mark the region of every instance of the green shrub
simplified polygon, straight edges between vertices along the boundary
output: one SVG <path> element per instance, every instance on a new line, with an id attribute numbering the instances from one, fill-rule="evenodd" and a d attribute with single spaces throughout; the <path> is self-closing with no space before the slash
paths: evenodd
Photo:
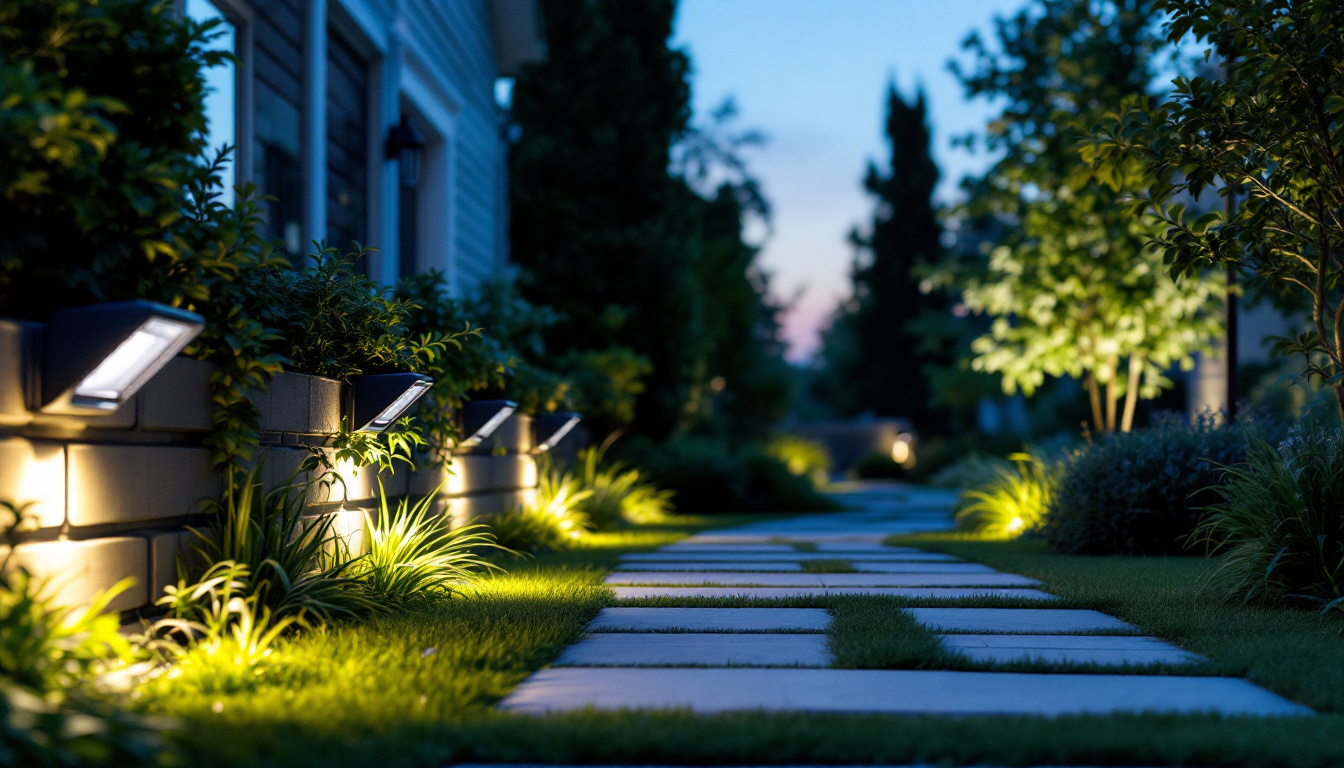
<path id="1" fill-rule="evenodd" d="M 535 552 L 566 548 L 578 540 L 589 523 L 582 513 L 582 505 L 592 494 L 592 490 L 584 489 L 572 473 L 562 472 L 553 466 L 543 467 L 534 501 L 505 513 L 488 517 L 482 522 L 492 530 L 499 546 L 521 552 Z"/>
<path id="2" fill-rule="evenodd" d="M 661 490 L 647 481 L 640 470 L 627 467 L 619 462 L 605 460 L 606 445 L 586 447 L 578 453 L 581 485 L 592 493 L 581 505 L 581 510 L 591 527 L 597 529 L 608 529 L 624 523 L 645 523 L 660 519 L 671 513 L 673 493 Z"/>
<path id="3" fill-rule="evenodd" d="M 1219 426 L 1210 415 L 1190 420 L 1175 417 L 1162 419 L 1149 428 L 1110 435 L 1068 460 L 1046 514 L 1043 533 L 1052 546 L 1061 552 L 1096 554 L 1179 554 L 1187 551 L 1186 542 L 1198 524 L 1202 509 L 1218 499 L 1213 487 L 1223 479 L 1219 467 L 1235 464 L 1245 458 L 1245 442 L 1241 426 Z"/>
<path id="4" fill-rule="evenodd" d="M 889 452 L 873 452 L 863 456 L 857 461 L 852 469 L 853 475 L 859 479 L 875 480 L 882 479 L 898 479 L 905 478 L 910 472 L 894 461 Z"/>
<path id="5" fill-rule="evenodd" d="M 448 596 L 481 571 L 498 568 L 479 556 L 482 550 L 495 547 L 495 538 L 485 526 L 473 525 L 451 530 L 442 518 L 432 514 L 432 506 L 440 488 L 413 505 L 404 497 L 393 509 L 380 483 L 379 491 L 380 503 L 376 517 L 365 513 L 363 534 L 366 553 L 354 563 L 351 574 L 368 593 L 382 605 L 400 605 L 434 596 Z"/>
<path id="6" fill-rule="evenodd" d="M 1222 483 L 1213 490 L 1217 498 L 1194 536 L 1220 553 L 1211 582 L 1224 590 L 1225 597 L 1247 600 L 1312 602 L 1334 610 L 1344 606 L 1344 434 L 1338 429 L 1328 431 L 1298 426 L 1276 448 L 1258 437 L 1249 436 L 1245 465 L 1226 467 Z"/>
<path id="7" fill-rule="evenodd" d="M 1012 469 L 1012 462 L 1002 458 L 973 452 L 941 469 L 930 478 L 929 483 L 937 487 L 956 489 L 969 489 L 986 485 L 999 477 L 1001 471 Z"/>
<path id="8" fill-rule="evenodd" d="M 780 434 L 767 439 L 762 449 L 765 454 L 783 463 L 792 474 L 810 478 L 815 485 L 823 485 L 828 481 L 831 469 L 831 458 L 825 444 L 792 435 Z"/>
<path id="9" fill-rule="evenodd" d="M 308 487 L 288 482 L 268 492 L 262 486 L 264 456 L 245 473 L 230 473 L 221 499 L 207 501 L 208 527 L 203 531 L 195 530 L 201 572 L 208 574 L 219 563 L 235 563 L 243 570 L 234 577 L 244 581 L 243 594 L 257 595 L 261 604 L 278 618 L 306 614 L 312 619 L 328 622 L 337 617 L 352 617 L 377 610 L 380 606 L 359 588 L 351 572 L 352 564 L 347 548 L 335 531 L 335 518 L 330 515 L 305 516 L 303 506 Z M 186 590 L 206 577 L 183 572 L 181 590 Z"/>
<path id="10" fill-rule="evenodd" d="M 702 514 L 761 511 L 821 511 L 835 509 L 838 505 L 815 490 L 809 478 L 792 474 L 784 463 L 762 452 L 760 448 L 752 446 L 734 448 L 727 441 L 705 437 L 679 436 L 660 443 L 644 440 L 633 440 L 622 445 L 620 453 L 627 461 L 645 471 L 655 486 L 672 491 L 680 511 Z"/>
<path id="11" fill-rule="evenodd" d="M 993 479 L 964 491 L 961 495 L 955 518 L 957 529 L 995 538 L 1015 538 L 1038 527 L 1050 502 L 1059 477 L 1060 465 L 1030 454 L 1018 453 L 1009 457 L 1013 464 L 1009 467 L 997 466 Z"/>

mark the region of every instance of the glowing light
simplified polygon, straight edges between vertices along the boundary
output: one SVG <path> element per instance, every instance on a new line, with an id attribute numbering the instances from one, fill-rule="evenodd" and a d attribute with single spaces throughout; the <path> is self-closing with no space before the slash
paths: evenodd
<path id="1" fill-rule="evenodd" d="M 1014 534 L 1020 531 L 1024 525 L 1024 520 L 1020 517 L 1015 517 L 1006 525 L 1006 532 L 1009 534 Z"/>
<path id="2" fill-rule="evenodd" d="M 537 452 L 546 452 L 553 448 L 580 423 L 582 417 L 578 413 L 568 412 L 558 412 L 539 415 L 534 423 L 538 439 Z M 544 439 L 539 439 L 544 435 L 548 436 Z"/>
<path id="3" fill-rule="evenodd" d="M 424 375 L 411 373 L 361 375 L 355 378 L 351 383 L 351 421 L 357 432 L 382 432 L 405 414 L 415 402 L 429 390 L 434 380 Z"/>
<path id="4" fill-rule="evenodd" d="M 113 409 L 128 396 L 127 392 L 134 392 L 194 337 L 200 328 L 161 318 L 150 318 L 76 385 L 74 403 L 104 409 Z"/>
<path id="5" fill-rule="evenodd" d="M 891 455 L 894 462 L 904 467 L 909 468 L 915 466 L 914 439 L 914 435 L 910 433 L 899 433 L 895 439 L 892 446 Z"/>
<path id="6" fill-rule="evenodd" d="M 499 399 L 498 401 L 473 401 L 466 404 L 463 414 L 464 431 L 468 436 L 460 442 L 460 447 L 474 447 L 492 435 L 517 409 L 518 403 Z"/>

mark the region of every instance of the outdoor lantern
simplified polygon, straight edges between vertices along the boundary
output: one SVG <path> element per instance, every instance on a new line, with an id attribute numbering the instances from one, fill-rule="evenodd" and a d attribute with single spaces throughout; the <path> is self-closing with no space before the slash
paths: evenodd
<path id="1" fill-rule="evenodd" d="M 534 422 L 537 441 L 536 450 L 543 452 L 551 450 L 581 421 L 581 414 L 567 411 L 556 412 L 538 415 Z"/>
<path id="2" fill-rule="evenodd" d="M 892 446 L 891 457 L 894 462 L 908 469 L 915 466 L 915 455 L 914 450 L 915 436 L 908 432 L 902 432 L 896 436 Z"/>
<path id="3" fill-rule="evenodd" d="M 414 187 L 420 179 L 422 153 L 425 146 L 424 140 L 412 125 L 408 116 L 403 114 L 400 123 L 390 129 L 386 144 L 386 159 L 398 161 L 401 185 Z"/>
<path id="4" fill-rule="evenodd" d="M 363 375 L 354 377 L 351 383 L 351 425 L 354 432 L 382 432 L 404 414 L 433 384 L 433 379 L 422 374 L 409 373 Z"/>
<path id="5" fill-rule="evenodd" d="M 489 400 L 485 401 L 469 401 L 463 408 L 463 434 L 468 435 L 458 444 L 462 447 L 474 447 L 492 435 L 514 412 L 518 406 L 516 402 L 505 400 Z"/>
<path id="6" fill-rule="evenodd" d="M 201 332 L 205 321 L 197 314 L 158 303 L 137 300 L 66 309 L 56 313 L 43 329 L 40 391 L 37 406 L 42 412 L 57 414 L 86 414 L 113 412 L 130 398 Z"/>

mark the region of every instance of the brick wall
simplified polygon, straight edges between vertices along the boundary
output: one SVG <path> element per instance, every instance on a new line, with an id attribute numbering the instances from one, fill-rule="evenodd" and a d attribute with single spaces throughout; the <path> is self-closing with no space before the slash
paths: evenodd
<path id="1" fill-rule="evenodd" d="M 11 561 L 47 578 L 63 603 L 75 604 L 129 576 L 137 585 L 117 598 L 113 607 L 127 611 L 150 605 L 175 578 L 176 559 L 192 539 L 185 526 L 202 524 L 201 500 L 218 495 L 222 485 L 201 442 L 210 431 L 209 365 L 178 357 L 116 413 L 87 417 L 49 416 L 29 411 L 25 406 L 26 362 L 23 351 L 31 326 L 0 319 L 0 501 L 28 504 L 39 528 L 24 533 Z M 438 508 L 458 526 L 475 516 L 503 511 L 528 499 L 536 487 L 536 462 L 532 455 L 531 419 L 514 415 L 490 440 L 470 453 L 457 456 L 450 467 L 382 474 L 383 489 L 390 495 L 425 495 L 439 488 Z M 289 477 L 309 454 L 309 446 L 322 446 L 339 430 L 344 385 L 331 379 L 288 373 L 279 375 L 260 400 L 262 440 L 267 449 L 266 482 L 274 486 Z M 346 477 L 347 493 L 314 491 L 308 500 L 312 514 L 341 514 L 337 529 L 358 532 L 361 507 L 373 506 L 379 475 L 371 469 L 340 468 Z"/>

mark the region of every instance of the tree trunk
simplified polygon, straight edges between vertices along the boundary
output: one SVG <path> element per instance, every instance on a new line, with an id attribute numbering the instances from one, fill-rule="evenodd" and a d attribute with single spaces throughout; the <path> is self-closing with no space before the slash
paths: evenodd
<path id="1" fill-rule="evenodd" d="M 1087 380 L 1088 389 L 1093 421 L 1093 426 L 1097 433 L 1103 433 L 1105 429 L 1100 399 L 1100 391 L 1098 383 L 1094 375 L 1090 375 Z"/>
<path id="2" fill-rule="evenodd" d="M 1116 411 L 1118 398 L 1116 392 L 1118 373 L 1116 369 L 1118 365 L 1118 359 L 1108 360 L 1111 371 L 1111 377 L 1106 385 L 1106 432 L 1114 432 L 1116 427 Z"/>
<path id="3" fill-rule="evenodd" d="M 1129 372 L 1121 428 L 1122 433 L 1131 431 L 1143 370 L 1143 357 L 1140 353 L 1130 355 L 1128 367 Z"/>

